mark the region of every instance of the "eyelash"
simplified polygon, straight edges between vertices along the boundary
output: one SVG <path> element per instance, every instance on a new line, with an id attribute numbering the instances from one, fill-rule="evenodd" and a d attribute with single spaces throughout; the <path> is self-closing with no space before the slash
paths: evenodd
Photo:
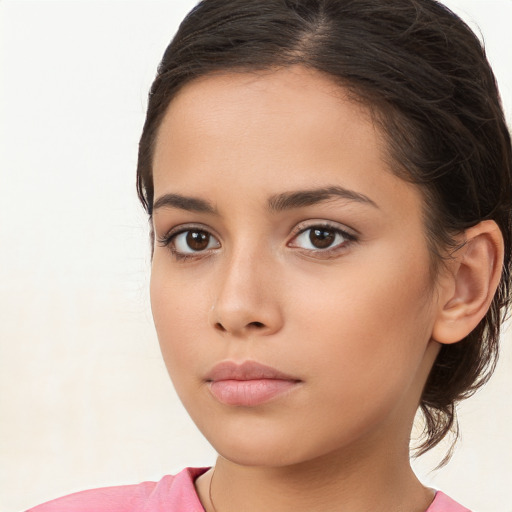
<path id="1" fill-rule="evenodd" d="M 299 224 L 294 231 L 291 240 L 287 243 L 287 247 L 294 247 L 304 253 L 321 258 L 335 257 L 337 253 L 348 248 L 351 244 L 357 241 L 358 237 L 354 234 L 332 224 L 324 222 L 320 222 L 307 225 Z M 182 262 L 192 259 L 196 259 L 207 257 L 213 251 L 220 247 L 217 237 L 212 234 L 209 229 L 200 226 L 188 225 L 172 229 L 157 240 L 160 247 L 167 247 L 175 259 Z M 335 241 L 338 236 L 342 237 L 343 241 L 333 246 L 329 246 L 325 248 L 307 249 L 295 246 L 292 243 L 302 235 L 313 230 L 323 230 L 332 233 Z M 217 241 L 218 247 L 204 249 L 187 253 L 176 249 L 175 242 L 178 236 L 187 233 L 195 233 L 206 233 L 210 238 L 207 245 L 209 245 L 212 238 Z"/>
<path id="2" fill-rule="evenodd" d="M 331 257 L 335 257 L 338 253 L 345 250 L 353 243 L 357 242 L 358 238 L 356 235 L 333 224 L 325 222 L 319 222 L 315 223 L 311 223 L 305 226 L 304 224 L 298 226 L 291 240 L 287 245 L 289 247 L 295 247 L 299 250 L 314 257 L 327 259 Z M 313 230 L 321 230 L 331 232 L 336 237 L 341 236 L 344 240 L 332 246 L 330 245 L 323 249 L 319 248 L 313 249 L 306 249 L 292 245 L 292 243 L 298 239 L 302 235 L 310 231 L 310 238 Z"/>
<path id="3" fill-rule="evenodd" d="M 158 244 L 162 247 L 167 247 L 175 259 L 179 261 L 186 261 L 192 259 L 196 259 L 204 257 L 210 254 L 212 250 L 211 248 L 200 251 L 192 251 L 189 253 L 185 253 L 176 249 L 175 244 L 177 237 L 183 234 L 193 232 L 206 234 L 213 239 L 218 239 L 208 229 L 200 226 L 188 225 L 172 229 L 163 236 L 158 238 Z"/>

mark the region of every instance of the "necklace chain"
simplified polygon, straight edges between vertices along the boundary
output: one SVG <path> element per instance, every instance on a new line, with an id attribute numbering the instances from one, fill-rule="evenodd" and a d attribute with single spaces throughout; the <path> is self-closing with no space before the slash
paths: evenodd
<path id="1" fill-rule="evenodd" d="M 213 479 L 215 472 L 215 466 L 214 466 L 212 471 L 212 475 L 209 483 L 209 487 L 208 494 L 209 500 L 211 507 L 213 510 L 213 512 L 217 512 L 217 510 L 214 504 L 212 496 L 212 487 Z"/>

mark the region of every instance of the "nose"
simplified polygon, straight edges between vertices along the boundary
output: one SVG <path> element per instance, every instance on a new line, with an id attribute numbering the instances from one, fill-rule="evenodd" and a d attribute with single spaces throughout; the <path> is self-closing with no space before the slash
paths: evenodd
<path id="1" fill-rule="evenodd" d="M 282 305 L 279 296 L 278 271 L 268 259 L 264 260 L 260 254 L 250 253 L 246 250 L 232 256 L 219 271 L 213 304 L 210 313 L 209 323 L 218 331 L 238 337 L 265 336 L 273 334 L 279 331 L 283 324 Z"/>

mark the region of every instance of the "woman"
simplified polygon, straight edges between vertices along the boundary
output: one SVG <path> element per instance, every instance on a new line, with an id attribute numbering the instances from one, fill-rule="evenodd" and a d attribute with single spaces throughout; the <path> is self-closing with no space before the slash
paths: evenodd
<path id="1" fill-rule="evenodd" d="M 232 510 L 468 510 L 421 484 L 409 466 L 409 434 L 418 405 L 427 421 L 423 452 L 438 443 L 453 426 L 455 403 L 475 391 L 491 374 L 496 354 L 500 317 L 510 301 L 511 179 L 510 142 L 492 73 L 473 33 L 449 11 L 433 1 L 204 1 L 189 14 L 165 54 L 153 85 L 139 151 L 138 193 L 152 221 L 153 253 L 151 291 L 153 314 L 164 358 L 178 394 L 195 422 L 220 455 L 214 470 L 188 470 L 158 483 L 90 491 L 52 502 L 34 510 L 123 510 L 148 509 L 227 511 Z"/>

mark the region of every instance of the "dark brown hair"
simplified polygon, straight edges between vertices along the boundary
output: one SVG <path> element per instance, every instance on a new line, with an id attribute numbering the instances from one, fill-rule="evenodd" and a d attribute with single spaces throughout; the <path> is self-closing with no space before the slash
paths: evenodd
<path id="1" fill-rule="evenodd" d="M 392 169 L 402 178 L 417 184 L 424 191 L 426 232 L 436 269 L 446 248 L 454 247 L 454 236 L 485 219 L 494 219 L 503 233 L 505 245 L 505 261 L 499 287 L 489 310 L 476 329 L 460 342 L 442 347 L 425 386 L 420 404 L 425 420 L 425 439 L 419 448 L 421 454 L 435 445 L 451 430 L 456 430 L 455 404 L 473 393 L 488 380 L 496 364 L 500 326 L 510 302 L 512 238 L 511 140 L 504 118 L 495 79 L 480 42 L 466 24 L 444 6 L 433 0 L 203 0 L 188 14 L 165 52 L 150 92 L 147 116 L 140 142 L 137 181 L 139 198 L 151 217 L 153 200 L 152 161 L 157 131 L 168 106 L 178 90 L 195 78 L 215 72 L 264 70 L 299 64 L 324 73 L 369 107 L 386 135 Z"/>

